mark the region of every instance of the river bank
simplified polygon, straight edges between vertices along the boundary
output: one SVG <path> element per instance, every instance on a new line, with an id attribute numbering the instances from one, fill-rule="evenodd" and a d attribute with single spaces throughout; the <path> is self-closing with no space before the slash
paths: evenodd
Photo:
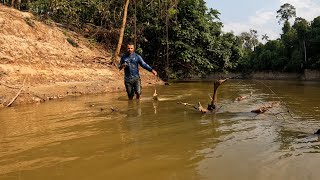
<path id="1" fill-rule="evenodd" d="M 123 71 L 120 72 L 116 66 L 110 65 L 112 52 L 101 45 L 91 40 L 87 39 L 76 33 L 60 27 L 53 22 L 48 21 L 44 22 L 40 21 L 30 13 L 20 11 L 0 5 L 0 108 L 3 107 L 32 103 L 39 103 L 54 99 L 64 98 L 68 96 L 74 96 L 87 94 L 108 93 L 125 91 L 123 83 Z M 145 86 L 163 83 L 160 79 L 156 78 L 150 73 L 141 69 L 142 85 Z"/>

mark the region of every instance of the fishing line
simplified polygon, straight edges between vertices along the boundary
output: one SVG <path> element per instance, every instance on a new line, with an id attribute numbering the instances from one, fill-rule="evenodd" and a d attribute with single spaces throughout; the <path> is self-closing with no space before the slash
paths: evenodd
<path id="1" fill-rule="evenodd" d="M 235 96 L 237 94 L 239 94 L 240 90 L 237 91 L 233 94 L 227 97 L 226 99 L 228 99 Z M 235 86 L 239 86 L 244 80 L 242 80 L 236 84 L 235 85 Z"/>
<path id="2" fill-rule="evenodd" d="M 278 119 L 278 116 L 276 115 L 280 115 L 283 120 L 285 120 L 285 117 L 281 114 L 286 112 L 282 112 L 276 113 L 274 112 L 270 109 L 265 110 L 268 111 L 274 116 Z M 282 101 L 272 89 L 268 87 L 273 94 L 284 104 L 288 111 L 289 112 L 289 109 L 288 108 L 285 102 Z M 219 111 L 222 107 L 226 107 L 229 108 L 228 106 L 232 104 L 233 103 L 235 102 L 230 102 L 232 103 L 225 104 L 220 106 L 217 111 Z M 235 96 L 237 93 L 238 95 L 240 90 L 239 90 L 237 91 L 231 95 L 226 98 L 227 99 L 228 99 Z M 256 115 L 252 117 L 253 116 L 247 116 L 253 119 L 257 117 L 257 116 L 261 114 L 258 114 Z M 244 80 L 240 80 L 242 81 L 238 82 L 235 86 L 239 86 Z M 267 107 L 265 103 L 261 102 L 261 104 L 264 106 L 262 107 Z M 290 115 L 291 117 L 293 116 L 289 113 Z M 265 84 L 263 85 L 267 87 Z M 253 98 L 257 100 L 257 99 L 253 97 Z M 263 84 L 262 81 L 261 83 Z"/>
<path id="3" fill-rule="evenodd" d="M 291 117 L 291 118 L 295 119 L 294 118 L 289 109 L 287 104 L 282 100 L 281 99 L 271 88 L 261 81 L 257 80 L 253 80 L 259 82 L 260 83 L 266 87 L 275 95 L 278 100 L 279 98 L 279 101 L 283 103 L 287 110 L 287 112 Z"/>
<path id="4" fill-rule="evenodd" d="M 235 96 L 235 95 L 239 93 L 240 90 L 237 91 L 233 94 L 225 98 L 226 99 L 228 99 Z M 228 103 L 228 104 L 221 105 L 218 109 L 217 111 L 219 111 L 222 107 L 227 106 L 232 103 Z M 244 80 L 239 81 L 241 82 L 236 83 L 235 87 L 236 86 L 237 86 L 241 84 Z M 210 95 L 209 93 L 210 98 L 212 98 Z M 230 79 L 232 79 L 231 77 Z"/>

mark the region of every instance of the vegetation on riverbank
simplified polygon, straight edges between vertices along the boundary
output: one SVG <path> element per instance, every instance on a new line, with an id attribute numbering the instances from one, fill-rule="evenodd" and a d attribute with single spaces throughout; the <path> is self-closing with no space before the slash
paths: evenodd
<path id="1" fill-rule="evenodd" d="M 205 74 L 209 72 L 220 71 L 226 71 L 236 69 L 238 59 L 242 56 L 242 48 L 241 39 L 231 33 L 223 33 L 221 29 L 223 25 L 219 19 L 219 11 L 207 8 L 204 0 L 172 0 L 164 1 L 130 1 L 124 37 L 124 42 L 132 41 L 136 43 L 137 51 L 143 56 L 146 61 L 158 70 L 162 78 L 186 77 L 190 75 L 199 74 Z M 80 0 L 69 1 L 67 0 L 35 0 L 23 6 L 25 9 L 31 11 L 47 21 L 51 19 L 64 25 L 64 26 L 81 33 L 86 37 L 95 42 L 101 43 L 110 48 L 115 50 L 122 22 L 124 7 L 126 0 L 113 1 L 95 0 L 84 1 Z"/>
<path id="2" fill-rule="evenodd" d="M 247 46 L 245 55 L 239 59 L 240 64 L 239 68 L 246 71 L 251 70 L 266 71 L 295 72 L 302 73 L 306 70 L 320 70 L 320 15 L 310 22 L 302 17 L 296 17 L 296 12 L 294 7 L 289 4 L 285 4 L 277 11 L 280 25 L 282 23 L 282 33 L 280 38 L 275 40 L 268 40 L 268 37 L 265 35 L 266 44 L 260 44 L 256 46 L 248 41 L 244 42 Z M 290 20 L 294 21 L 293 25 L 290 24 Z"/>
<path id="3" fill-rule="evenodd" d="M 265 45 L 258 41 L 259 37 L 257 30 L 251 29 L 238 35 L 222 32 L 223 23 L 219 19 L 220 12 L 215 9 L 208 9 L 204 0 L 165 0 L 153 1 L 121 0 L 117 1 L 91 0 L 86 1 L 80 0 L 32 0 L 15 6 L 21 9 L 30 11 L 46 21 L 52 20 L 59 23 L 63 26 L 81 33 L 91 41 L 101 43 L 110 49 L 115 49 L 117 44 L 126 3 L 129 3 L 124 33 L 124 42 L 132 41 L 136 44 L 138 52 L 143 56 L 148 63 L 153 65 L 159 71 L 162 78 L 182 78 L 201 74 L 205 75 L 213 72 L 240 72 L 272 70 L 283 72 L 302 72 L 306 69 L 320 70 L 320 53 L 316 50 L 320 49 L 320 16 L 309 22 L 302 17 L 296 17 L 295 7 L 287 3 L 281 6 L 277 12 L 279 20 L 279 25 L 283 25 L 281 38 L 269 41 L 268 34 L 262 35 Z M 290 20 L 295 20 L 292 26 Z M 9 0 L 8 5 L 13 3 Z"/>

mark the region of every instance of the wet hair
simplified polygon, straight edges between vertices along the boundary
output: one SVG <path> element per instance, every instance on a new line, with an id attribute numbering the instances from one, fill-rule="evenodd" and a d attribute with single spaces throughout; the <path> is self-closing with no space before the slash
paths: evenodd
<path id="1" fill-rule="evenodd" d="M 133 45 L 134 47 L 134 43 L 132 42 L 128 42 L 127 45 Z"/>

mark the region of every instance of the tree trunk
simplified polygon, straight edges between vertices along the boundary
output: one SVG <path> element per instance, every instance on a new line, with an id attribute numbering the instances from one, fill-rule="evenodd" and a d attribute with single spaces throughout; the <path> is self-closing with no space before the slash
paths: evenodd
<path id="1" fill-rule="evenodd" d="M 120 32 L 117 48 L 114 54 L 112 63 L 115 65 L 118 61 L 118 58 L 120 51 L 123 40 L 124 32 L 126 24 L 127 15 L 128 7 L 130 0 L 126 0 L 126 3 L 125 4 L 123 17 L 122 24 L 120 31 Z"/>
<path id="2" fill-rule="evenodd" d="M 159 8 L 160 18 L 162 18 L 162 9 L 161 4 L 162 6 L 161 2 L 162 4 L 161 0 L 159 0 L 158 3 L 159 4 Z"/>
<path id="3" fill-rule="evenodd" d="M 303 40 L 304 51 L 304 55 L 305 65 L 307 61 L 307 57 L 306 46 L 305 40 Z"/>
<path id="4" fill-rule="evenodd" d="M 20 10 L 20 8 L 21 0 L 12 0 L 11 5 L 12 7 L 17 9 Z"/>
<path id="5" fill-rule="evenodd" d="M 166 61 L 165 65 L 166 64 L 165 66 L 166 70 L 169 66 L 169 8 L 168 1 L 166 1 Z"/>
<path id="6" fill-rule="evenodd" d="M 134 0 L 134 44 L 136 49 L 137 47 L 137 15 L 136 17 L 137 9 L 137 0 Z"/>
<path id="7" fill-rule="evenodd" d="M 27 8 L 30 13 L 31 11 L 31 6 L 30 8 L 32 1 L 33 0 L 27 0 Z"/>

